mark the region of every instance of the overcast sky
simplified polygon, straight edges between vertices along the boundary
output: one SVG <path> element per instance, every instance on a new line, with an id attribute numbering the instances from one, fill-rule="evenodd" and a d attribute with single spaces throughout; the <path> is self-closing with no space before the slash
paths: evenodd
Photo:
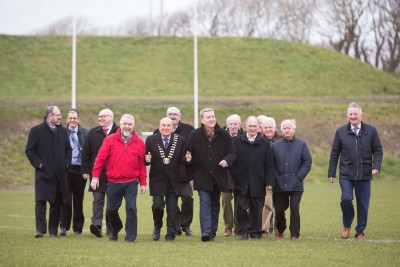
<path id="1" fill-rule="evenodd" d="M 64 18 L 73 14 L 74 6 L 75 1 L 75 12 L 77 17 L 87 17 L 97 26 L 116 26 L 128 18 L 139 16 L 151 16 L 155 17 L 160 15 L 161 5 L 163 1 L 164 13 L 166 13 L 187 7 L 193 0 L 0 0 L 0 34 L 5 34 L 20 35 L 29 34 L 43 28 L 59 19 Z"/>

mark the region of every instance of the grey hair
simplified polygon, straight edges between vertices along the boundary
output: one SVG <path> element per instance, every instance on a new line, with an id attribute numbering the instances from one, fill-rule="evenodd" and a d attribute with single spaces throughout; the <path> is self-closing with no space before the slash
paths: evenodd
<path id="1" fill-rule="evenodd" d="M 348 107 L 347 112 L 348 113 L 350 108 L 356 108 L 360 110 L 360 114 L 362 114 L 362 108 L 354 102 L 351 102 Z"/>
<path id="2" fill-rule="evenodd" d="M 240 125 L 241 123 L 241 119 L 239 115 L 237 114 L 233 114 L 229 116 L 228 116 L 226 120 L 226 124 L 228 125 L 229 121 L 237 121 Z"/>
<path id="3" fill-rule="evenodd" d="M 167 114 L 172 113 L 176 113 L 180 115 L 181 115 L 181 111 L 176 107 L 169 107 L 167 110 L 166 114 L 167 112 Z"/>
<path id="4" fill-rule="evenodd" d="M 263 117 L 262 124 L 264 128 L 264 123 L 271 122 L 273 123 L 274 127 L 276 127 L 276 122 L 274 118 L 272 117 L 265 117 L 264 119 Z"/>
<path id="5" fill-rule="evenodd" d="M 283 131 L 283 126 L 284 124 L 289 123 L 292 125 L 293 129 L 296 129 L 296 120 L 294 119 L 286 119 L 282 121 L 281 126 L 281 131 Z"/>
<path id="6" fill-rule="evenodd" d="M 126 114 L 122 115 L 122 116 L 120 120 L 120 124 L 122 124 L 122 121 L 125 119 L 131 120 L 133 121 L 133 125 L 135 125 L 135 119 L 133 115 L 129 114 Z"/>

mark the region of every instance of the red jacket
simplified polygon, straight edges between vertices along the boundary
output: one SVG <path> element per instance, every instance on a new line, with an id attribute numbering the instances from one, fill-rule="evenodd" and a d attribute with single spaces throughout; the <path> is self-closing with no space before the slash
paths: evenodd
<path id="1" fill-rule="evenodd" d="M 147 175 L 144 160 L 146 150 L 144 142 L 139 138 L 135 132 L 126 146 L 122 138 L 120 129 L 118 129 L 117 133 L 109 135 L 105 139 L 97 155 L 92 172 L 94 177 L 99 177 L 103 166 L 105 163 L 107 169 L 106 173 L 108 178 L 108 182 L 116 182 L 120 183 L 127 182 L 134 180 L 139 180 L 140 185 L 147 185 L 146 180 Z"/>

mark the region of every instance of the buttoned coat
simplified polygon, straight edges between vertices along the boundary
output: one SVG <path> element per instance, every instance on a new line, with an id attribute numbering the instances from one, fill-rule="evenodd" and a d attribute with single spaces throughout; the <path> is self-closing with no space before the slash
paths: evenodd
<path id="1" fill-rule="evenodd" d="M 275 186 L 272 191 L 304 191 L 304 187 L 303 182 L 311 169 L 312 161 L 311 155 L 305 142 L 299 138 L 293 137 L 292 141 L 284 138 L 276 141 L 272 144 L 272 148 L 274 159 L 276 174 Z"/>
<path id="2" fill-rule="evenodd" d="M 338 161 L 340 155 L 339 174 L 339 178 L 354 180 L 367 180 L 373 178 L 372 173 L 373 169 L 381 170 L 381 165 L 383 157 L 383 150 L 376 128 L 368 124 L 361 122 L 361 127 L 356 137 L 355 133 L 351 130 L 351 125 L 349 123 L 338 128 L 335 135 L 331 151 L 329 164 L 328 177 L 335 177 Z"/>
<path id="3" fill-rule="evenodd" d="M 251 197 L 264 197 L 266 194 L 266 185 L 274 187 L 275 183 L 275 174 L 274 165 L 271 147 L 267 140 L 266 140 L 259 135 L 256 135 L 254 142 L 249 141 L 246 134 L 237 137 L 233 140 L 236 150 L 237 158 L 230 170 L 234 183 L 234 192 L 246 196 L 249 192 Z"/>
<path id="4" fill-rule="evenodd" d="M 31 128 L 28 138 L 25 153 L 28 159 L 35 170 L 35 201 L 43 200 L 52 203 L 56 203 L 56 197 L 57 187 L 59 187 L 63 203 L 68 203 L 67 169 L 71 161 L 72 151 L 66 128 L 61 125 L 56 126 L 55 130 L 52 130 L 45 120 L 44 122 Z"/>
<path id="5" fill-rule="evenodd" d="M 146 154 L 150 153 L 152 158 L 150 163 L 146 163 L 146 165 L 150 165 L 149 180 L 150 196 L 166 196 L 169 184 L 176 195 L 180 195 L 182 191 L 183 182 L 187 182 L 184 169 L 185 169 L 184 161 L 186 152 L 186 141 L 184 137 L 172 132 L 169 143 L 166 149 L 164 147 L 161 135 L 159 132 L 146 138 Z M 164 153 L 164 157 L 170 159 L 168 164 L 164 164 L 160 149 Z M 173 152 L 170 158 L 168 157 L 173 149 Z M 176 137 L 176 143 L 174 140 Z"/>
<path id="6" fill-rule="evenodd" d="M 191 153 L 192 159 L 189 165 L 193 175 L 194 185 L 194 190 L 203 190 L 213 192 L 214 190 L 214 186 L 216 186 L 223 192 L 228 192 L 228 168 L 224 168 L 218 165 L 224 159 L 230 167 L 236 159 L 236 151 L 231 137 L 227 131 L 221 128 L 216 123 L 214 136 L 210 142 L 205 133 L 204 125 L 202 123 L 201 127 L 191 132 L 188 143 L 188 149 Z"/>
<path id="7" fill-rule="evenodd" d="M 98 126 L 90 129 L 82 152 L 81 174 L 89 174 L 92 178 L 92 171 L 96 157 L 106 136 L 101 126 Z M 89 185 L 89 191 L 106 192 L 107 177 L 106 174 L 106 167 L 104 166 L 101 172 L 99 179 L 99 187 L 94 191 Z M 115 123 L 113 123 L 109 135 L 117 132 L 119 128 Z"/>

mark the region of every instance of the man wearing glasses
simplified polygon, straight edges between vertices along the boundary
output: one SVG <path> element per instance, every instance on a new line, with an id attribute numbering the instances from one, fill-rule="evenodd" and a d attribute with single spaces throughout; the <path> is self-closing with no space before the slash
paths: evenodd
<path id="1" fill-rule="evenodd" d="M 66 169 L 71 161 L 72 151 L 66 129 L 61 124 L 61 116 L 60 109 L 56 106 L 49 106 L 46 110 L 44 122 L 31 128 L 28 138 L 25 152 L 28 159 L 35 170 L 35 210 L 36 232 L 35 238 L 42 238 L 47 232 L 47 223 L 46 218 L 47 202 L 50 203 L 48 230 L 51 237 L 57 237 L 58 227 L 60 220 L 60 207 L 62 203 L 67 203 L 68 199 Z"/>
<path id="2" fill-rule="evenodd" d="M 113 122 L 114 115 L 110 109 L 104 109 L 99 112 L 98 118 L 99 125 L 89 130 L 89 133 L 84 146 L 82 153 L 81 172 L 84 179 L 92 178 L 92 171 L 97 154 L 106 136 L 117 132 L 119 127 Z M 89 191 L 93 192 L 93 201 L 92 208 L 93 214 L 92 221 L 90 228 L 91 233 L 98 237 L 102 237 L 102 226 L 105 201 L 106 188 L 107 182 L 106 169 L 104 166 L 99 177 L 100 181 L 100 185 L 95 189 L 89 187 Z M 108 236 L 111 233 L 112 229 L 111 223 L 109 221 L 108 216 L 106 216 L 106 225 L 107 229 L 106 232 Z"/>
<path id="3" fill-rule="evenodd" d="M 84 193 L 87 180 L 82 178 L 81 171 L 81 165 L 82 151 L 89 131 L 79 125 L 80 119 L 79 111 L 75 109 L 71 109 L 68 113 L 67 118 L 67 131 L 72 149 L 72 160 L 67 172 L 68 185 L 69 201 L 68 205 L 61 205 L 61 212 L 60 236 L 65 236 L 67 231 L 70 230 L 72 217 L 73 219 L 73 230 L 75 235 L 81 235 L 85 219 L 83 212 L 83 207 Z"/>

